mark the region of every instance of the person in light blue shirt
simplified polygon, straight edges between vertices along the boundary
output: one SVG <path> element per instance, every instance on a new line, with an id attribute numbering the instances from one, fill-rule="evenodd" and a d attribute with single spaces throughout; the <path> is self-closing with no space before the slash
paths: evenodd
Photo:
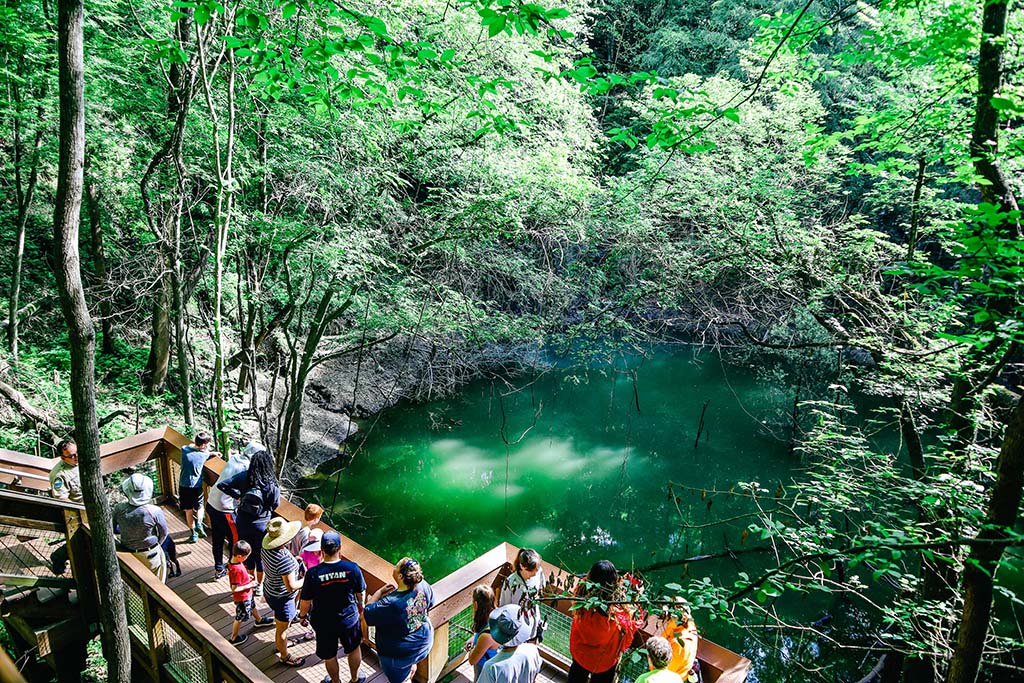
<path id="1" fill-rule="evenodd" d="M 189 542 L 193 543 L 206 536 L 202 523 L 203 472 L 206 461 L 213 457 L 219 457 L 219 453 L 209 450 L 213 438 L 206 432 L 198 432 L 194 439 L 194 445 L 187 445 L 181 449 L 181 470 L 179 480 L 179 504 L 185 515 L 187 525 L 192 531 Z"/>

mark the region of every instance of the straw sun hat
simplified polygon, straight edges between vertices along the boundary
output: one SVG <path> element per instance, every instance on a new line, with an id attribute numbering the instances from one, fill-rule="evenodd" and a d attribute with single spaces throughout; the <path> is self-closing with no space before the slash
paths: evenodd
<path id="1" fill-rule="evenodd" d="M 288 522 L 282 518 L 278 517 L 271 520 L 267 525 L 266 530 L 266 534 L 263 539 L 262 544 L 262 549 L 272 549 L 280 547 L 288 543 L 295 537 L 302 525 L 299 521 Z"/>

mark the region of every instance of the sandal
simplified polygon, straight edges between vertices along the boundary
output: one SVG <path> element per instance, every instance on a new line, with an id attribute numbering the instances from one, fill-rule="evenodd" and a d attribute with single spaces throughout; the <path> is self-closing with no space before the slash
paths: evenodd
<path id="1" fill-rule="evenodd" d="M 312 631 L 308 631 L 288 638 L 289 642 L 295 644 L 299 644 L 307 642 L 315 639 L 315 633 Z"/>
<path id="2" fill-rule="evenodd" d="M 279 659 L 279 662 L 283 665 L 296 668 L 302 666 L 305 662 L 306 657 L 296 657 L 290 654 L 287 659 Z"/>

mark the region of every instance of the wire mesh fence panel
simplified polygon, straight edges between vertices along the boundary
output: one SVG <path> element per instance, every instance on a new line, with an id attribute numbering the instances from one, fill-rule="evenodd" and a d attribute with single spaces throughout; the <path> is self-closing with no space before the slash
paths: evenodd
<path id="1" fill-rule="evenodd" d="M 627 652 L 621 657 L 618 672 L 618 679 L 619 683 L 634 683 L 640 675 L 648 671 L 648 667 L 647 658 L 645 654 L 636 650 L 632 650 Z"/>
<path id="2" fill-rule="evenodd" d="M 66 540 L 63 533 L 49 530 L 36 529 L 3 523 L 0 527 L 0 574 L 7 575 L 0 579 L 0 588 L 5 599 L 16 600 L 17 596 L 28 597 L 34 594 L 42 601 L 52 598 L 74 587 L 70 582 L 66 589 L 58 588 L 39 588 L 34 585 L 37 578 L 72 578 L 68 568 L 68 557 Z"/>
<path id="3" fill-rule="evenodd" d="M 449 620 L 449 635 L 448 656 L 449 660 L 463 651 L 465 642 L 473 637 L 474 633 L 472 627 L 473 611 L 472 604 L 458 613 Z"/>
<path id="4" fill-rule="evenodd" d="M 165 640 L 167 659 L 163 668 L 176 680 L 182 683 L 206 683 L 208 677 L 204 658 L 175 631 L 165 623 L 163 632 Z"/>
<path id="5" fill-rule="evenodd" d="M 146 624 L 145 608 L 142 598 L 138 592 L 126 583 L 124 583 L 125 601 L 129 631 L 144 648 L 149 649 L 149 639 L 148 630 Z"/>
<path id="6" fill-rule="evenodd" d="M 547 622 L 543 637 L 543 646 L 567 659 L 571 659 L 569 648 L 569 641 L 572 622 L 572 618 L 556 610 L 550 606 L 541 603 L 541 611 L 542 619 Z"/>

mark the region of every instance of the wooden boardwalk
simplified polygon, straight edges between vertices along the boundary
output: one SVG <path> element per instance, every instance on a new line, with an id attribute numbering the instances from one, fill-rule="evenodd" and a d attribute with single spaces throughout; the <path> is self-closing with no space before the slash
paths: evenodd
<path id="1" fill-rule="evenodd" d="M 212 545 L 208 539 L 202 539 L 196 544 L 185 543 L 189 536 L 182 513 L 171 504 L 163 507 L 171 534 L 176 542 L 182 575 L 168 580 L 167 585 L 206 621 L 225 637 L 229 637 L 234 616 L 234 606 L 227 577 L 215 580 L 213 574 Z M 305 682 L 320 683 L 326 675 L 324 663 L 314 653 L 316 642 L 312 641 L 288 646 L 290 653 L 307 658 L 305 664 L 298 668 L 290 668 L 279 663 L 274 637 L 274 628 L 253 629 L 251 621 L 242 627 L 242 633 L 249 633 L 249 638 L 238 650 L 270 678 L 279 683 Z M 365 676 L 368 683 L 388 683 L 374 653 L 364 645 L 360 675 Z M 565 675 L 546 661 L 537 683 L 564 683 Z M 473 677 L 472 667 L 465 663 L 446 679 L 451 683 L 469 683 Z M 342 653 L 339 661 L 343 681 L 348 681 L 348 665 Z M 256 599 L 261 615 L 272 614 L 262 597 Z M 287 635 L 299 635 L 304 629 L 296 623 L 289 628 Z"/>

